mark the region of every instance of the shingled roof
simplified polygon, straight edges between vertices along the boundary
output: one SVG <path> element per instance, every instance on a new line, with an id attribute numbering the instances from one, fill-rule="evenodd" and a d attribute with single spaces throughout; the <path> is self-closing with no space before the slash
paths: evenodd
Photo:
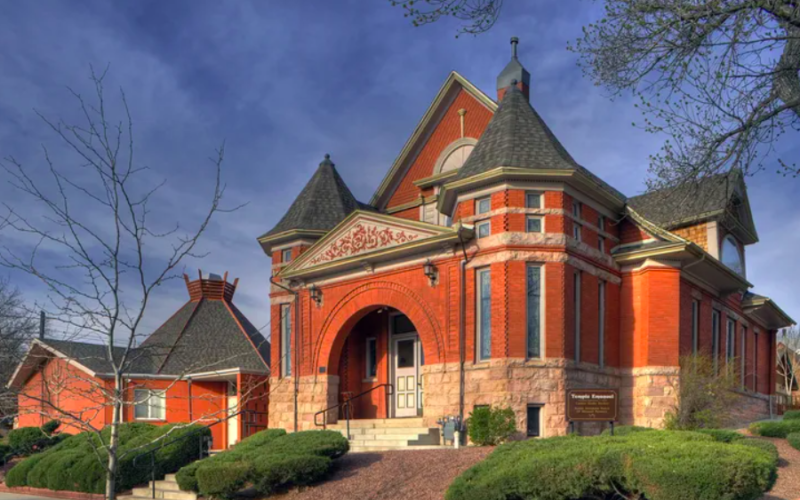
<path id="1" fill-rule="evenodd" d="M 519 88 L 514 84 L 507 87 L 499 105 L 487 127 L 466 162 L 459 170 L 456 179 L 463 179 L 501 167 L 512 167 L 533 169 L 574 170 L 579 171 L 591 179 L 597 186 L 624 201 L 625 196 L 575 161 L 556 137 Z"/>
<path id="2" fill-rule="evenodd" d="M 92 371 L 101 374 L 109 373 L 113 370 L 108 359 L 108 353 L 106 345 L 64 340 L 48 339 L 42 339 L 37 341 L 49 347 L 68 358 L 76 360 L 82 365 Z M 115 346 L 113 349 L 114 360 L 120 361 L 125 353 L 125 348 Z"/>
<path id="3" fill-rule="evenodd" d="M 628 199 L 629 205 L 638 213 L 650 221 L 666 229 L 674 228 L 687 223 L 695 222 L 724 213 L 728 207 L 735 192 L 737 184 L 742 178 L 737 170 L 728 173 L 713 175 L 694 182 L 685 183 L 678 186 L 654 191 L 637 196 Z"/>
<path id="4" fill-rule="evenodd" d="M 357 209 L 367 206 L 357 201 L 337 171 L 334 164 L 327 153 L 315 173 L 300 193 L 283 217 L 274 228 L 259 238 L 263 238 L 294 230 L 311 230 L 328 231 L 334 227 L 352 212 Z"/>

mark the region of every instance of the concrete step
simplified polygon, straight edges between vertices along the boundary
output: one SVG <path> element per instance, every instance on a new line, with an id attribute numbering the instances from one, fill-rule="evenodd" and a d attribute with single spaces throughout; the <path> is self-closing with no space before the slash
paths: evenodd
<path id="1" fill-rule="evenodd" d="M 432 430 L 438 431 L 438 428 L 418 427 L 389 427 L 367 428 L 351 428 L 350 431 L 351 435 L 413 435 L 424 434 L 428 433 Z M 341 429 L 335 429 L 344 432 L 347 430 L 343 428 Z"/>
<path id="2" fill-rule="evenodd" d="M 421 450 L 444 449 L 452 449 L 452 446 L 428 445 L 421 445 L 419 446 L 353 446 L 350 448 L 350 452 L 357 453 L 364 453 L 384 451 L 412 451 Z"/>
<path id="3" fill-rule="evenodd" d="M 377 440 L 406 441 L 411 441 L 419 439 L 420 436 L 431 436 L 427 433 L 389 434 L 361 434 L 351 433 L 352 440 L 362 440 L 366 441 Z"/>
<path id="4" fill-rule="evenodd" d="M 190 492 L 170 490 L 162 490 L 157 488 L 155 491 L 155 498 L 165 500 L 197 500 L 197 496 L 195 492 Z M 152 489 L 148 487 L 142 487 L 140 488 L 134 488 L 132 492 L 134 497 L 152 498 Z"/>
<path id="5" fill-rule="evenodd" d="M 423 419 L 420 417 L 415 417 L 411 418 L 374 419 L 366 419 L 350 420 L 350 430 L 358 428 L 396 428 L 403 427 L 407 428 L 418 427 L 423 427 Z M 335 424 L 330 424 L 326 427 L 332 430 L 346 429 L 347 425 L 343 419 Z"/>
<path id="6" fill-rule="evenodd" d="M 164 480 L 167 481 L 175 482 L 177 481 L 176 476 L 176 474 L 166 474 Z"/>
<path id="7" fill-rule="evenodd" d="M 169 480 L 165 479 L 166 480 L 159 480 L 155 482 L 156 489 L 174 491 L 181 491 L 179 486 L 177 482 L 173 480 Z M 147 485 L 152 487 L 152 481 Z"/>
<path id="8" fill-rule="evenodd" d="M 405 440 L 384 440 L 380 439 L 368 440 L 355 439 L 350 442 L 351 447 L 370 447 L 381 446 L 404 447 L 412 447 L 434 445 L 439 445 L 439 440 L 428 436 L 415 439 Z"/>

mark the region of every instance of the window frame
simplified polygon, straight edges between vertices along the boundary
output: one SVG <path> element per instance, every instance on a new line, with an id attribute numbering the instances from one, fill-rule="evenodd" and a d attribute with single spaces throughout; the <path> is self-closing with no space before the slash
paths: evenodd
<path id="1" fill-rule="evenodd" d="M 476 351 L 475 356 L 476 362 L 483 362 L 491 359 L 491 337 L 492 333 L 491 322 L 491 308 L 492 304 L 491 281 L 491 267 L 484 267 L 475 270 L 476 309 L 475 313 Z M 489 291 L 488 298 L 483 295 L 482 279 L 488 279 L 488 287 Z M 488 316 L 488 321 L 486 324 L 488 331 L 484 331 L 484 316 Z M 488 303 L 487 311 L 483 311 L 484 301 Z M 484 356 L 484 350 L 488 350 L 488 355 Z"/>
<path id="2" fill-rule="evenodd" d="M 526 233 L 537 234 L 544 234 L 544 217 L 537 215 L 526 215 Z M 530 228 L 530 222 L 534 220 L 539 221 L 539 231 L 532 231 Z"/>
<path id="3" fill-rule="evenodd" d="M 527 263 L 525 276 L 526 284 L 526 329 L 525 333 L 526 337 L 526 359 L 531 360 L 540 360 L 544 359 L 544 311 L 543 304 L 544 266 L 539 263 Z M 530 269 L 537 269 L 539 281 L 538 300 L 538 345 L 536 348 L 538 355 L 531 355 L 532 344 L 531 339 L 531 325 L 530 314 L 531 310 L 530 279 Z"/>
<path id="4" fill-rule="evenodd" d="M 696 299 L 693 299 L 692 302 L 691 320 L 692 322 L 691 326 L 692 330 L 692 351 L 693 355 L 697 355 L 699 348 L 699 336 L 700 314 L 700 301 Z"/>
<path id="5" fill-rule="evenodd" d="M 603 254 L 605 254 L 606 250 L 605 249 L 605 237 L 601 235 L 598 235 L 598 251 Z"/>
<path id="6" fill-rule="evenodd" d="M 722 239 L 720 243 L 719 254 L 720 258 L 719 260 L 727 267 L 736 273 L 743 277 L 746 277 L 746 269 L 744 252 L 744 248 L 735 237 L 730 234 L 726 234 Z M 726 254 L 725 250 L 726 242 L 730 242 L 735 249 L 741 269 L 741 274 L 735 269 L 729 266 L 726 261 Z"/>
<path id="7" fill-rule="evenodd" d="M 713 366 L 716 373 L 718 367 L 720 334 L 721 324 L 721 312 L 713 308 L 711 317 L 712 325 L 712 350 Z"/>
<path id="8" fill-rule="evenodd" d="M 367 337 L 365 340 L 365 381 L 375 381 L 377 378 L 378 367 L 377 366 L 377 337 Z M 371 371 L 374 367 L 374 373 Z"/>
<path id="9" fill-rule="evenodd" d="M 478 239 L 482 239 L 491 236 L 491 221 L 487 219 L 475 223 L 475 234 Z M 481 227 L 487 227 L 488 229 L 487 234 L 481 235 Z"/>
<path id="10" fill-rule="evenodd" d="M 598 214 L 598 229 L 600 233 L 606 232 L 605 231 L 605 216 L 601 214 Z"/>
<path id="11" fill-rule="evenodd" d="M 726 327 L 726 343 L 725 360 L 727 364 L 735 359 L 735 344 L 736 322 L 733 318 L 727 316 Z"/>
<path id="12" fill-rule="evenodd" d="M 530 403 L 526 405 L 526 436 L 536 438 L 542 437 L 542 433 L 543 415 L 544 404 L 536 403 Z M 538 424 L 533 430 L 535 434 L 532 433 L 532 428 L 530 424 L 530 410 L 536 410 L 537 414 Z"/>
<path id="13" fill-rule="evenodd" d="M 289 248 L 281 250 L 281 262 L 283 263 L 287 263 L 291 262 L 292 258 L 291 254 L 292 250 L 291 248 Z M 288 259 L 287 257 L 288 254 Z"/>
<path id="14" fill-rule="evenodd" d="M 741 351 L 740 380 L 742 388 L 746 388 L 746 343 L 748 328 L 744 323 L 741 327 Z"/>
<path id="15" fill-rule="evenodd" d="M 280 363 L 281 377 L 292 377 L 291 347 L 291 333 L 292 329 L 291 308 L 291 304 L 281 304 L 280 309 L 280 350 L 281 354 L 280 359 Z"/>
<path id="16" fill-rule="evenodd" d="M 573 221 L 573 237 L 576 241 L 581 242 L 582 242 L 582 226 L 579 222 Z"/>
<path id="17" fill-rule="evenodd" d="M 581 296 L 582 294 L 581 271 L 575 271 L 573 277 L 573 291 L 574 315 L 574 321 L 575 325 L 574 338 L 575 349 L 574 356 L 574 360 L 577 364 L 581 362 Z"/>
<path id="18" fill-rule="evenodd" d="M 139 388 L 134 388 L 134 395 L 133 416 L 135 421 L 166 421 L 166 390 L 161 389 Z M 137 411 L 143 404 L 147 412 L 147 417 L 141 417 L 137 415 Z M 148 393 L 143 399 L 137 396 L 138 393 Z M 164 404 L 160 405 L 151 403 L 155 400 L 159 400 Z M 157 415 L 153 415 L 153 409 L 160 410 Z"/>
<path id="19" fill-rule="evenodd" d="M 530 209 L 539 209 L 543 208 L 543 193 L 536 191 L 525 191 L 525 208 Z M 538 198 L 538 202 L 536 206 L 532 206 L 529 202 L 531 196 L 535 196 Z"/>
<path id="20" fill-rule="evenodd" d="M 482 215 L 491 212 L 491 196 L 484 196 L 486 197 L 475 198 L 475 215 Z M 489 203 L 488 204 L 488 208 L 485 210 L 481 210 L 481 204 L 485 202 Z"/>

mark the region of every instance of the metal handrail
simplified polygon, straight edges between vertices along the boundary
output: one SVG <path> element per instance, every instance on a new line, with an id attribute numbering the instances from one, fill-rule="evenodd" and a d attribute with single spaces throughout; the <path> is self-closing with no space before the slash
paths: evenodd
<path id="1" fill-rule="evenodd" d="M 394 386 L 389 383 L 385 383 L 376 386 L 354 396 L 348 398 L 343 402 L 320 411 L 314 414 L 314 426 L 326 428 L 327 422 L 327 418 L 320 424 L 317 420 L 317 416 L 321 414 L 325 414 L 331 410 L 341 408 L 343 405 L 345 409 L 346 429 L 348 440 L 352 438 L 350 434 L 350 420 L 352 401 L 353 401 L 380 388 L 385 387 L 389 389 L 385 396 L 388 397 L 394 394 Z"/>
<path id="2" fill-rule="evenodd" d="M 174 443 L 202 433 L 203 431 L 237 416 L 251 413 L 256 414 L 260 413 L 252 410 L 240 410 L 240 411 L 228 416 L 225 418 L 201 427 L 193 432 L 184 435 L 170 441 L 164 442 L 157 447 L 153 449 L 145 451 L 133 458 L 133 466 L 136 467 L 137 460 L 149 454 L 151 471 L 150 472 L 151 479 L 150 483 L 151 487 L 151 498 L 156 499 L 155 488 L 156 476 L 155 465 L 155 453 L 167 446 Z M 205 454 L 204 445 L 209 441 L 202 435 L 199 441 L 199 449 L 198 460 L 203 459 Z"/>

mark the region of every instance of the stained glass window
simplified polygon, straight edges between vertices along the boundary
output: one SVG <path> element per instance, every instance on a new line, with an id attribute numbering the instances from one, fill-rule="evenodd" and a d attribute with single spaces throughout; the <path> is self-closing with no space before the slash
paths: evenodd
<path id="1" fill-rule="evenodd" d="M 485 360 L 491 358 L 491 277 L 489 269 L 482 269 L 478 271 L 478 328 L 479 360 Z"/>
<path id="2" fill-rule="evenodd" d="M 541 314 L 541 267 L 530 264 L 527 268 L 527 358 L 541 358 L 541 326 L 540 322 Z"/>

